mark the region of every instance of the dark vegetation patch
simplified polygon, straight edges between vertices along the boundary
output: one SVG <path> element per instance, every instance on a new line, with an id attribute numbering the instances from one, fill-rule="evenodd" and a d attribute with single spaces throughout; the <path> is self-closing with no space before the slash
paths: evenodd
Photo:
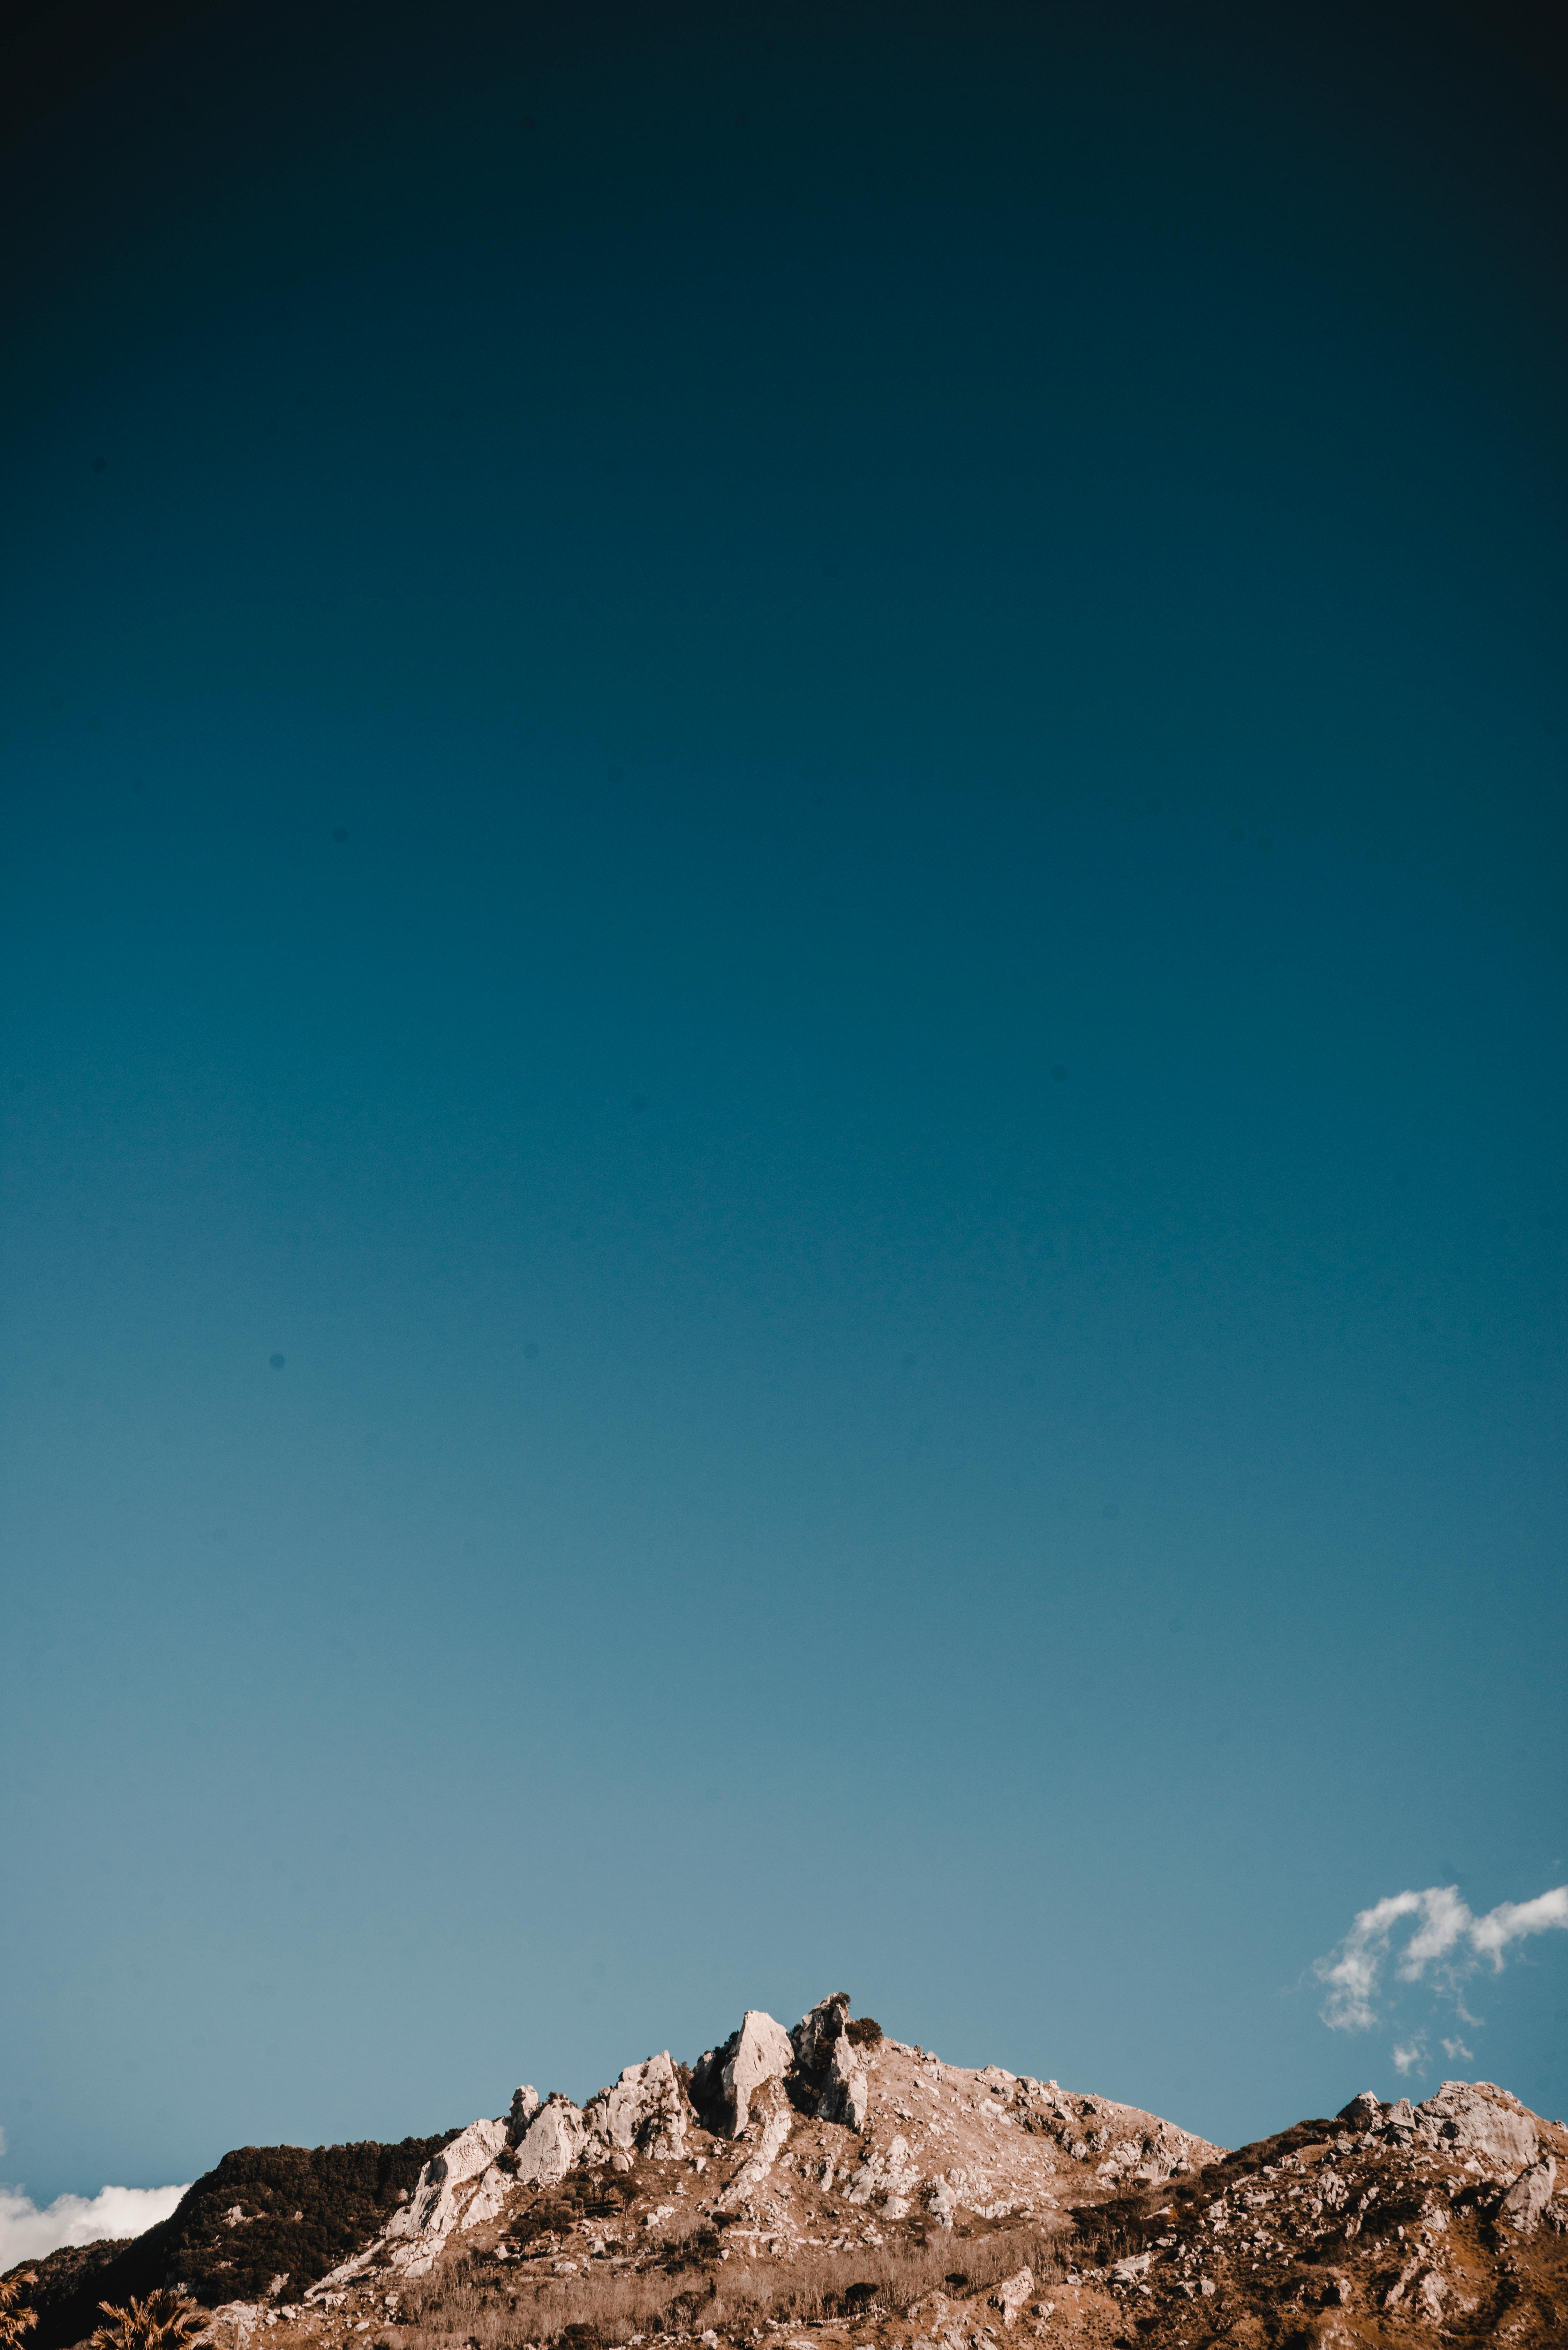
<path id="1" fill-rule="evenodd" d="M 1265 2166 L 1344 2134 L 1344 2126 L 1336 2120 L 1305 2119 L 1274 2137 L 1249 2144 L 1210 2163 L 1190 2179 L 1182 2178 L 1179 2190 L 1185 2199 L 1205 2205 L 1245 2178 L 1253 2177 Z M 1179 2182 L 1170 2181 L 1168 2189 L 1177 2191 Z"/>
<path id="2" fill-rule="evenodd" d="M 1199 2214 L 1219 2197 L 1256 2178 L 1264 2167 L 1311 2148 L 1320 2148 L 1325 2137 L 1332 2139 L 1340 2125 L 1321 2119 L 1304 2120 L 1273 2137 L 1251 2143 L 1209 2165 L 1199 2172 L 1132 2189 L 1075 2211 L 1073 2250 L 1082 2265 L 1102 2267 L 1142 2251 L 1174 2224 L 1193 2225 Z"/>
<path id="3" fill-rule="evenodd" d="M 846 2035 L 853 2046 L 874 2047 L 885 2037 L 882 2028 L 875 2019 L 868 2017 L 853 2018 L 846 2023 Z"/>
<path id="4" fill-rule="evenodd" d="M 1138 2192 L 1112 2197 L 1095 2205 L 1081 2207 L 1075 2212 L 1074 2249 L 1083 2266 L 1104 2266 L 1142 2251 L 1167 2223 L 1154 2218 L 1155 2202 L 1168 2203 L 1168 2199 Z"/>
<path id="5" fill-rule="evenodd" d="M 290 2301 L 377 2235 L 414 2187 L 422 2165 L 458 2132 L 451 2130 L 433 2137 L 321 2147 L 247 2147 L 230 2152 L 191 2188 L 171 2217 L 136 2239 L 57 2251 L 33 2264 L 38 2282 L 30 2297 L 40 2322 L 27 2338 L 27 2350 L 58 2350 L 82 2340 L 98 2324 L 99 2301 L 123 2302 L 165 2285 L 179 2285 L 203 2306 L 263 2298 L 279 2274 L 289 2280 L 280 2297 Z"/>
<path id="6" fill-rule="evenodd" d="M 506 2233 L 520 2251 L 545 2241 L 567 2235 L 585 2220 L 611 2220 L 622 2218 L 639 2192 L 637 2174 L 604 2170 L 574 2171 L 554 2187 L 544 2189 L 509 2220 Z"/>

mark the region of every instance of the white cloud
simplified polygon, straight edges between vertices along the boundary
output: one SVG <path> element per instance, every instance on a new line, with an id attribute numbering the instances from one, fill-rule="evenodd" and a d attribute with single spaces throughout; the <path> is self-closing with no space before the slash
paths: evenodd
<path id="1" fill-rule="evenodd" d="M 1504 1903 L 1471 1923 L 1469 1931 L 1476 1950 L 1492 1955 L 1496 1968 L 1501 1969 L 1501 1950 L 1511 1940 L 1554 1927 L 1568 1929 L 1568 1884 L 1545 1892 L 1522 1904 Z"/>
<path id="2" fill-rule="evenodd" d="M 1417 2041 L 1403 2045 L 1396 2044 L 1392 2051 L 1394 2064 L 1402 2075 L 1420 2067 L 1424 2051 L 1421 2042 Z"/>
<path id="3" fill-rule="evenodd" d="M 63 2194 L 47 2207 L 39 2208 L 20 2189 L 0 2186 L 0 2273 L 21 2261 L 40 2259 L 63 2245 L 78 2245 L 107 2238 L 132 2237 L 171 2215 L 188 2188 L 182 2186 L 140 2189 L 106 2185 L 95 2197 Z"/>
<path id="4" fill-rule="evenodd" d="M 1388 1896 L 1357 1915 L 1351 1929 L 1334 1952 L 1316 1963 L 1315 1973 L 1329 1988 L 1322 2019 L 1334 2029 L 1364 2029 L 1376 2022 L 1376 1995 L 1394 1930 L 1408 1918 L 1417 1921 L 1397 1961 L 1397 1977 L 1406 1981 L 1420 1981 L 1435 1961 L 1455 1989 L 1458 1979 L 1487 1955 L 1501 1970 L 1505 1947 L 1522 1937 L 1555 1927 L 1568 1928 L 1568 1885 L 1553 1888 L 1522 1903 L 1504 1903 L 1478 1918 L 1450 1885 Z M 1464 1954 L 1456 1965 L 1449 1955 L 1462 1950 Z"/>
<path id="5" fill-rule="evenodd" d="M 1474 2053 L 1460 2038 L 1443 2038 L 1441 2043 L 1446 2055 L 1450 2062 L 1459 2061 L 1474 2062 Z"/>

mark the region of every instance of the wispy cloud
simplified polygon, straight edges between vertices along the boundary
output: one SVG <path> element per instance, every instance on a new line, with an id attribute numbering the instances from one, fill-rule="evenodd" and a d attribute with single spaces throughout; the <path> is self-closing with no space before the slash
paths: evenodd
<path id="1" fill-rule="evenodd" d="M 150 2189 L 128 2188 L 109 2185 L 92 2197 L 67 2194 L 40 2209 L 20 2189 L 0 2186 L 0 2273 L 21 2261 L 40 2259 L 63 2245 L 80 2245 L 102 2239 L 132 2237 L 171 2215 L 187 2189 L 179 2185 Z"/>
<path id="2" fill-rule="evenodd" d="M 1316 1962 L 1315 1973 L 1329 1989 L 1322 2017 L 1332 2029 L 1367 2029 L 1378 2021 L 1376 2002 L 1382 1973 L 1397 1931 L 1409 1920 L 1412 1926 L 1396 1966 L 1399 1981 L 1420 1981 L 1429 1967 L 1456 1992 L 1459 1979 L 1487 1957 L 1501 1970 L 1505 1948 L 1521 1938 L 1554 1928 L 1568 1928 L 1568 1884 L 1521 1903 L 1503 1903 L 1483 1915 L 1475 1915 L 1452 1886 L 1406 1891 L 1387 1897 L 1357 1914 L 1351 1929 L 1333 1952 Z M 1418 2060 L 1419 2049 L 1396 2050 L 1396 2062 L 1407 2071 Z"/>

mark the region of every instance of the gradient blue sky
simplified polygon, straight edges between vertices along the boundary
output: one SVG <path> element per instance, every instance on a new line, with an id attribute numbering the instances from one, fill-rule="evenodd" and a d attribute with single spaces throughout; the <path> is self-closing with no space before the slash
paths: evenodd
<path id="1" fill-rule="evenodd" d="M 9 162 L 2 467 L 5 1788 L 0 2173 L 36 2196 L 191 2177 L 233 2143 L 401 2136 L 502 2110 L 517 2080 L 582 2095 L 654 2046 L 691 2056 L 758 2004 L 787 2020 L 839 1986 L 902 2037 L 1137 2101 L 1226 2141 L 1458 2071 L 1568 2106 L 1568 1934 L 1543 1933 L 1459 1988 L 1477 2029 L 1428 1981 L 1389 1991 L 1376 2030 L 1330 2033 L 1313 1966 L 1380 1895 L 1452 1882 L 1478 1911 L 1568 1878 L 1563 1680 L 1565 350 L 1563 117 L 1508 60 L 1424 6 L 367 5 L 219 10 L 88 95 Z"/>

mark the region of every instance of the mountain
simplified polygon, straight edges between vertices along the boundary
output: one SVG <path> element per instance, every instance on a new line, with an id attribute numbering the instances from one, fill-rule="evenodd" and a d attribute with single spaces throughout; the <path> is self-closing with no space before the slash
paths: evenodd
<path id="1" fill-rule="evenodd" d="M 91 2328 L 94 2303 L 168 2282 L 211 2309 L 211 2350 L 498 2350 L 550 2343 L 573 2350 L 691 2343 L 774 2350 L 992 2350 L 1006 2342 L 1085 2350 L 1223 2344 L 1243 2350 L 1355 2350 L 1454 2342 L 1542 2350 L 1568 2344 L 1568 2210 L 1555 2190 L 1568 2135 L 1489 2084 L 1449 2083 L 1419 2106 L 1358 2095 L 1342 2112 L 1231 2152 L 1138 2109 L 990 2066 L 967 2070 L 884 2034 L 840 1993 L 820 2002 L 790 2032 L 759 2011 L 690 2067 L 661 2053 L 631 2066 L 584 2106 L 520 2088 L 504 2116 L 399 2147 L 241 2149 L 194 2185 L 171 2220 L 131 2243 L 57 2253 L 38 2267 L 36 2350 L 65 2350 Z"/>

